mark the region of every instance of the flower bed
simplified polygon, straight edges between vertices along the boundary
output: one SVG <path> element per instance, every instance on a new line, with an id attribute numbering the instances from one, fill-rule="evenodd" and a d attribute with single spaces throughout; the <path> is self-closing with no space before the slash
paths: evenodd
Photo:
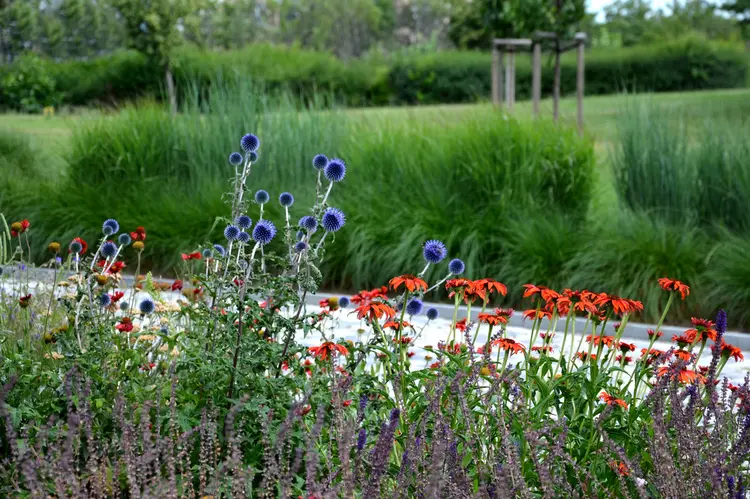
<path id="1" fill-rule="evenodd" d="M 3 332 L 0 374 L 1 495 L 5 496 L 162 497 L 575 497 L 621 496 L 646 497 L 744 496 L 750 443 L 749 381 L 721 378 L 728 363 L 743 360 L 743 351 L 725 342 L 726 314 L 720 312 L 714 321 L 694 317 L 691 328 L 656 350 L 668 310 L 690 294 L 688 285 L 666 277 L 658 282 L 667 300 L 659 322 L 642 348 L 623 339 L 631 315 L 643 309 L 642 302 L 601 292 L 562 290 L 527 283 L 523 291 L 530 334 L 522 338 L 507 326 L 514 311 L 495 306 L 509 290 L 496 279 L 463 277 L 472 271 L 437 238 L 421 244 L 422 266 L 351 297 L 327 298 L 310 310 L 304 304 L 324 279 L 319 269 L 337 232 L 348 229 L 346 213 L 335 207 L 340 181 L 349 175 L 345 162 L 319 155 L 311 161 L 317 177 L 312 208 L 300 210 L 291 193 L 279 195 L 282 216 L 270 221 L 268 192 L 250 189 L 251 180 L 263 175 L 255 164 L 261 140 L 249 133 L 240 142 L 243 152 L 229 155 L 234 174 L 221 242 L 184 249 L 179 279 L 168 283 L 140 273 L 150 234 L 144 226 L 125 231 L 114 218 L 103 222 L 101 240 L 48 244 L 54 288 L 32 287 L 28 263 L 34 239 L 34 220 L 12 222 L 0 239 L 0 264 L 18 263 L 22 269 L 4 276 L 0 305 L 0 328 Z M 441 288 L 454 303 L 453 315 L 443 322 L 424 300 Z M 123 282 L 124 269 L 135 269 L 133 284 Z M 586 318 L 586 327 L 576 332 L 576 317 Z M 346 338 L 353 322 L 359 327 L 354 338 Z M 427 282 L 429 270 L 443 277 Z"/>

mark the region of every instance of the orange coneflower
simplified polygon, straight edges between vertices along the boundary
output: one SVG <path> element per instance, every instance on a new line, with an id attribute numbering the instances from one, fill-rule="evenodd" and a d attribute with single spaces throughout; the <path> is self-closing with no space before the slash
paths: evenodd
<path id="1" fill-rule="evenodd" d="M 579 359 L 585 362 L 586 361 L 590 358 L 593 361 L 595 361 L 597 356 L 595 355 L 597 354 L 590 354 L 590 355 L 586 352 L 577 352 L 576 355 Z"/>
<path id="2" fill-rule="evenodd" d="M 548 333 L 544 332 L 546 333 L 540 333 L 540 337 L 543 339 L 550 338 L 550 339 L 554 337 L 555 335 L 555 333 L 554 332 Z"/>
<path id="3" fill-rule="evenodd" d="M 656 372 L 657 376 L 669 375 L 673 381 L 676 380 L 684 384 L 688 384 L 697 381 L 703 383 L 705 382 L 705 377 L 693 370 L 683 368 L 676 372 L 671 366 L 663 366 L 658 368 Z"/>
<path id="4" fill-rule="evenodd" d="M 531 309 L 524 311 L 523 318 L 529 319 L 540 320 L 544 318 L 551 319 L 552 317 L 552 312 L 545 310 L 539 310 Z"/>
<path id="5" fill-rule="evenodd" d="M 27 308 L 30 304 L 30 303 L 32 296 L 33 295 L 29 294 L 19 298 L 19 304 L 21 308 Z"/>
<path id="6" fill-rule="evenodd" d="M 330 356 L 332 357 L 337 352 L 345 356 L 349 353 L 347 348 L 345 346 L 331 342 L 325 342 L 318 346 L 309 347 L 308 350 L 311 355 L 313 355 L 321 360 L 327 360 Z"/>
<path id="7" fill-rule="evenodd" d="M 380 319 L 385 316 L 389 319 L 396 315 L 396 310 L 384 303 L 372 301 L 365 301 L 362 305 L 358 307 L 353 311 L 357 313 L 358 320 L 368 317 L 371 322 L 376 319 Z"/>
<path id="8" fill-rule="evenodd" d="M 552 346 L 546 345 L 542 345 L 544 346 L 533 346 L 531 350 L 540 352 L 545 353 L 551 353 L 553 350 Z"/>
<path id="9" fill-rule="evenodd" d="M 631 343 L 621 342 L 619 342 L 616 347 L 624 353 L 628 352 L 629 351 L 635 351 L 636 347 L 636 345 Z"/>
<path id="10" fill-rule="evenodd" d="M 692 355 L 690 352 L 683 350 L 680 349 L 673 352 L 675 356 L 679 359 L 683 361 L 688 362 L 692 359 Z"/>
<path id="11" fill-rule="evenodd" d="M 422 291 L 427 291 L 427 283 L 422 279 L 418 277 L 407 274 L 403 274 L 405 275 L 395 277 L 390 280 L 389 284 L 394 291 L 397 291 L 400 286 L 404 284 L 406 288 L 409 292 Z"/>
<path id="12" fill-rule="evenodd" d="M 586 336 L 586 341 L 590 343 L 593 341 L 594 346 L 598 347 L 600 343 L 608 347 L 614 346 L 614 340 L 615 340 L 614 336 L 606 336 L 598 335 L 592 338 L 592 335 Z"/>
<path id="13" fill-rule="evenodd" d="M 400 342 L 398 338 L 393 338 L 391 342 L 396 343 L 407 344 L 405 345 L 411 344 L 414 340 L 414 338 L 405 336 L 404 336 L 400 338 Z"/>
<path id="14" fill-rule="evenodd" d="M 362 304 L 373 300 L 377 298 L 387 299 L 387 287 L 383 285 L 382 287 L 373 289 L 369 291 L 365 290 L 362 290 L 351 298 L 351 301 L 356 304 Z"/>
<path id="15" fill-rule="evenodd" d="M 607 392 L 602 392 L 599 396 L 599 398 L 609 405 L 618 405 L 623 408 L 628 409 L 628 404 L 624 400 L 620 399 L 608 394 Z"/>
<path id="16" fill-rule="evenodd" d="M 474 281 L 472 287 L 478 290 L 485 291 L 489 293 L 495 292 L 500 294 L 504 296 L 507 294 L 507 287 L 502 283 L 490 278 L 485 278 Z"/>
<path id="17" fill-rule="evenodd" d="M 660 287 L 665 290 L 674 292 L 675 291 L 679 292 L 683 300 L 690 294 L 690 290 L 689 286 L 685 284 L 678 280 L 674 280 L 669 278 L 661 278 L 657 281 Z"/>
<path id="18" fill-rule="evenodd" d="M 509 318 L 513 315 L 514 311 L 515 310 L 511 308 L 505 309 L 499 308 L 495 308 L 494 311 L 496 315 L 502 316 L 508 318 Z"/>
<path id="19" fill-rule="evenodd" d="M 399 322 L 401 321 L 388 320 L 383 326 L 383 328 L 399 329 L 399 327 L 404 328 L 411 327 L 411 324 L 407 321 Z"/>
<path id="20" fill-rule="evenodd" d="M 491 325 L 492 326 L 497 326 L 503 324 L 507 324 L 508 320 L 506 316 L 496 315 L 489 313 L 479 313 L 478 318 L 479 322 Z"/>
<path id="21" fill-rule="evenodd" d="M 643 304 L 639 301 L 624 298 L 614 295 L 609 295 L 606 293 L 600 293 L 593 302 L 594 305 L 599 306 L 604 306 L 611 305 L 613 312 L 617 315 L 622 315 L 643 310 Z"/>
<path id="22" fill-rule="evenodd" d="M 672 341 L 678 344 L 679 348 L 685 348 L 685 347 L 693 344 L 695 340 L 695 335 L 690 332 L 695 330 L 688 330 L 682 335 L 673 335 Z"/>
<path id="23" fill-rule="evenodd" d="M 659 338 L 663 336 L 663 334 L 661 331 L 657 332 L 656 332 L 652 329 L 648 329 L 647 332 L 649 338 L 653 338 L 655 334 L 656 338 Z"/>
<path id="24" fill-rule="evenodd" d="M 455 328 L 464 333 L 467 327 L 467 317 L 456 322 Z"/>
<path id="25" fill-rule="evenodd" d="M 735 361 L 739 361 L 744 360 L 744 356 L 741 349 L 733 345 L 726 343 L 723 339 L 719 347 L 721 351 L 721 356 L 726 358 L 733 357 Z M 716 345 L 712 345 L 712 350 L 716 348 Z"/>
<path id="26" fill-rule="evenodd" d="M 467 304 L 470 298 L 466 296 L 467 291 L 472 287 L 473 281 L 463 278 L 457 278 L 455 279 L 449 279 L 445 285 L 445 289 L 450 291 L 449 298 L 453 298 L 457 293 L 463 292 L 462 297 Z"/>
<path id="27" fill-rule="evenodd" d="M 630 472 L 626 464 L 618 461 L 612 460 L 609 464 L 616 473 L 623 477 L 629 476 Z"/>
<path id="28" fill-rule="evenodd" d="M 522 353 L 526 348 L 521 344 L 512 339 L 506 338 L 500 338 L 492 342 L 492 344 L 499 347 L 499 349 L 511 352 L 511 354 Z"/>
<path id="29" fill-rule="evenodd" d="M 686 335 L 691 334 L 697 342 L 704 342 L 708 340 L 716 341 L 717 337 L 717 332 L 714 328 L 715 324 L 709 320 L 692 317 L 691 321 L 695 329 L 690 329 L 685 332 Z"/>
<path id="30" fill-rule="evenodd" d="M 531 297 L 535 295 L 535 294 L 539 294 L 544 301 L 549 302 L 556 300 L 562 296 L 557 292 L 545 286 L 539 285 L 527 284 L 522 287 L 526 288 L 526 289 L 523 295 L 524 298 Z"/>
<path id="31" fill-rule="evenodd" d="M 623 356 L 621 355 L 617 355 L 615 359 L 618 362 L 620 362 L 624 360 L 624 365 L 626 365 L 633 361 L 631 356 L 625 356 L 623 359 Z"/>

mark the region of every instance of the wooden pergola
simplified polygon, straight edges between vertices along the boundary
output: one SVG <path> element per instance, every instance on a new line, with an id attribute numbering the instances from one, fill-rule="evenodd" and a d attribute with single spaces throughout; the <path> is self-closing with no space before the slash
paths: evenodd
<path id="1" fill-rule="evenodd" d="M 492 72 L 492 100 L 495 105 L 501 107 L 505 104 L 506 108 L 511 111 L 515 102 L 515 52 L 524 52 L 531 49 L 532 55 L 532 92 L 533 112 L 535 117 L 539 117 L 539 103 L 541 99 L 541 67 L 542 45 L 544 41 L 553 41 L 558 42 L 553 50 L 561 54 L 572 49 L 577 49 L 577 121 L 579 133 L 583 133 L 583 117 L 584 73 L 584 52 L 586 37 L 586 33 L 576 33 L 573 39 L 565 41 L 559 39 L 559 35 L 553 32 L 535 32 L 532 39 L 495 39 L 493 43 Z M 560 91 L 558 84 L 553 90 L 553 97 L 556 110 L 559 101 Z M 506 54 L 509 58 L 506 65 Z M 503 72 L 505 79 L 503 83 Z"/>

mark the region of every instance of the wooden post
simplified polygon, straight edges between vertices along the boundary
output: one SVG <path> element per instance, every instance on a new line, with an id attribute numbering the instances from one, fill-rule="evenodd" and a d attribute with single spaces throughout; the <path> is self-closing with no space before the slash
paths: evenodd
<path id="1" fill-rule="evenodd" d="M 492 101 L 494 106 L 500 106 L 502 102 L 501 87 L 502 86 L 501 81 L 502 76 L 501 71 L 500 52 L 497 46 L 493 45 L 492 54 L 492 72 L 491 76 L 492 80 Z"/>
<path id="2" fill-rule="evenodd" d="M 508 110 L 510 111 L 512 108 L 511 96 L 512 88 L 512 67 L 514 60 L 514 54 L 512 50 L 508 50 L 508 62 L 505 68 L 505 102 Z"/>
<path id="3" fill-rule="evenodd" d="M 577 52 L 577 122 L 579 134 L 583 136 L 584 127 L 583 108 L 584 86 L 584 63 L 585 35 L 586 34 L 580 33 L 576 35 L 576 40 L 578 41 Z"/>
<path id="4" fill-rule="evenodd" d="M 541 95 L 541 43 L 538 41 L 533 44 L 533 56 L 532 79 L 532 89 L 533 111 L 534 117 L 539 117 L 539 107 Z"/>

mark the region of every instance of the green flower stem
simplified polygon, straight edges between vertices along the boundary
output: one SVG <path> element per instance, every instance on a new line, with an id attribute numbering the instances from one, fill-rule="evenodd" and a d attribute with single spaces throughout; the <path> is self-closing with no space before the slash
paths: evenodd
<path id="1" fill-rule="evenodd" d="M 651 338 L 646 354 L 648 356 L 657 338 L 665 319 L 674 300 L 675 292 L 671 292 L 663 312 Z M 635 368 L 631 376 L 631 380 L 635 378 L 633 393 L 633 398 L 631 402 L 631 406 L 635 406 L 638 399 L 638 389 L 642 376 L 642 367 L 644 362 L 643 357 L 637 361 Z"/>

